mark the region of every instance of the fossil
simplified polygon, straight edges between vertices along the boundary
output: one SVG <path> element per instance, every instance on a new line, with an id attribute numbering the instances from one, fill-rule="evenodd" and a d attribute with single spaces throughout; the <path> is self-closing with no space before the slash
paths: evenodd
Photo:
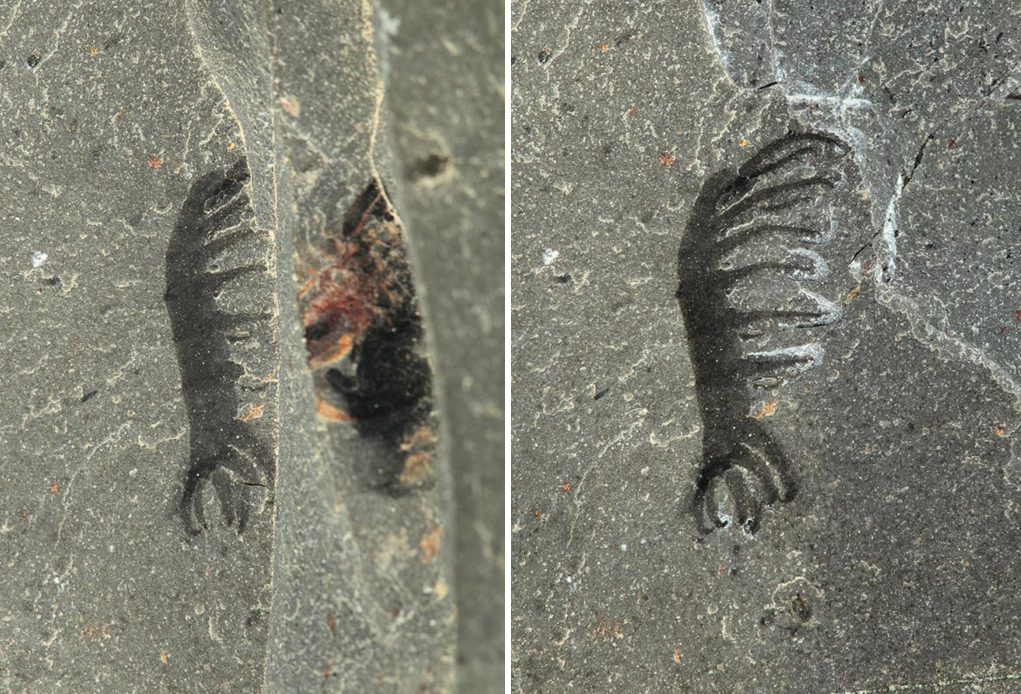
<path id="1" fill-rule="evenodd" d="M 246 160 L 240 160 L 228 169 L 210 172 L 193 183 L 180 213 L 166 253 L 166 289 L 164 298 L 170 319 L 181 376 L 183 397 L 189 421 L 190 460 L 178 512 L 188 531 L 193 534 L 206 525 L 200 496 L 203 486 L 211 481 L 228 526 L 237 523 L 238 532 L 243 531 L 251 512 L 242 494 L 245 486 L 271 487 L 273 471 L 271 452 L 255 433 L 252 423 L 239 419 L 238 383 L 245 369 L 231 358 L 230 344 L 237 334 L 255 323 L 271 320 L 273 313 L 226 313 L 217 306 L 217 296 L 226 284 L 268 269 L 265 264 L 254 263 L 213 271 L 208 267 L 221 253 L 241 242 L 263 232 L 257 230 L 247 186 L 249 178 Z"/>
<path id="2" fill-rule="evenodd" d="M 317 240 L 316 250 L 306 252 L 298 271 L 304 281 L 298 293 L 309 360 L 316 384 L 317 411 L 322 419 L 350 423 L 362 438 L 381 444 L 390 463 L 374 469 L 370 486 L 391 495 L 399 495 L 430 482 L 436 439 L 432 392 L 432 369 L 425 354 L 424 333 L 402 224 L 381 181 L 375 176 L 340 217 L 329 220 Z"/>
<path id="3" fill-rule="evenodd" d="M 799 491 L 788 455 L 750 411 L 754 389 L 819 364 L 824 348 L 816 341 L 757 352 L 749 341 L 795 329 L 828 324 L 840 319 L 840 306 L 801 285 L 826 274 L 826 263 L 819 254 L 804 247 L 782 248 L 784 256 L 764 258 L 740 253 L 753 244 L 791 242 L 821 245 L 830 238 L 831 228 L 818 219 L 821 198 L 842 182 L 838 167 L 849 148 L 834 137 L 811 133 L 791 133 L 764 146 L 737 170 L 726 169 L 713 175 L 702 186 L 680 246 L 678 298 L 685 324 L 703 430 L 702 457 L 691 505 L 700 532 L 707 533 L 730 522 L 718 493 L 722 485 L 729 495 L 738 524 L 751 534 L 758 529 L 763 506 L 793 500 Z M 761 309 L 736 306 L 730 296 L 739 283 L 753 283 L 768 275 L 785 277 L 799 289 L 800 305 Z"/>

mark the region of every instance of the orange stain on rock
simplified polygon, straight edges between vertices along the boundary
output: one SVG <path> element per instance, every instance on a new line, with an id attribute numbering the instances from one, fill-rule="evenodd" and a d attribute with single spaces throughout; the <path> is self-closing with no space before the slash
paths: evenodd
<path id="1" fill-rule="evenodd" d="M 434 430 L 427 426 L 420 427 L 406 439 L 401 444 L 401 450 L 406 451 L 410 451 L 417 448 L 436 444 L 439 441 Z"/>
<path id="2" fill-rule="evenodd" d="M 266 403 L 258 403 L 256 404 L 252 404 L 244 415 L 238 419 L 245 422 L 255 419 L 260 418 L 263 414 Z"/>
<path id="3" fill-rule="evenodd" d="M 431 481 L 434 477 L 434 471 L 432 463 L 434 450 L 438 442 L 436 433 L 431 426 L 420 426 L 413 432 L 405 437 L 400 444 L 400 451 L 405 454 L 402 472 L 399 477 L 401 483 L 410 486 L 421 486 Z"/>
<path id="4" fill-rule="evenodd" d="M 333 344 L 328 346 L 325 351 L 309 358 L 309 367 L 313 370 L 334 362 L 338 361 L 350 353 L 353 346 L 353 338 L 351 334 L 344 334 Z"/>
<path id="5" fill-rule="evenodd" d="M 400 475 L 400 480 L 403 484 L 410 485 L 421 485 L 433 478 L 433 470 L 431 462 L 431 457 L 428 453 L 422 452 L 407 455 L 405 459 L 403 469 Z"/>
<path id="6" fill-rule="evenodd" d="M 424 535 L 420 543 L 420 548 L 422 552 L 422 559 L 423 563 L 429 563 L 435 559 L 440 549 L 442 537 L 442 528 L 437 524 L 430 532 Z"/>
<path id="7" fill-rule="evenodd" d="M 316 411 L 318 416 L 326 420 L 331 421 L 351 422 L 355 419 L 348 413 L 318 397 L 316 399 Z"/>
<path id="8" fill-rule="evenodd" d="M 861 288 L 861 283 L 860 283 L 852 289 L 846 296 L 843 303 L 849 303 L 857 294 Z"/>

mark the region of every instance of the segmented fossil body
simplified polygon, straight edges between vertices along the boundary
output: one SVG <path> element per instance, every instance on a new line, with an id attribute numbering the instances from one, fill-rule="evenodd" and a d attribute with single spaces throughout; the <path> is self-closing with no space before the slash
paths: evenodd
<path id="1" fill-rule="evenodd" d="M 728 492 L 739 525 L 751 533 L 758 528 L 762 506 L 793 499 L 798 491 L 788 456 L 759 420 L 750 415 L 754 387 L 812 366 L 822 358 L 822 347 L 812 342 L 762 352 L 749 348 L 749 340 L 769 333 L 830 323 L 840 318 L 839 306 L 800 286 L 802 281 L 819 276 L 826 264 L 818 254 L 803 248 L 786 249 L 783 257 L 755 258 L 734 261 L 748 245 L 764 241 L 816 244 L 826 242 L 831 227 L 819 214 L 819 200 L 841 181 L 832 169 L 848 148 L 835 138 L 812 133 L 793 133 L 762 148 L 737 171 L 725 170 L 710 177 L 701 188 L 680 246 L 678 299 L 683 313 L 703 427 L 703 452 L 691 508 L 702 533 L 729 524 L 719 493 L 721 486 Z M 799 291 L 800 304 L 767 309 L 736 306 L 731 298 L 736 287 L 770 274 L 794 279 Z"/>
<path id="2" fill-rule="evenodd" d="M 237 385 L 245 369 L 231 357 L 230 340 L 255 322 L 269 320 L 270 313 L 225 313 L 217 306 L 217 296 L 227 283 L 267 270 L 265 264 L 248 264 L 212 272 L 210 265 L 222 252 L 260 232 L 254 227 L 251 203 L 246 187 L 249 176 L 244 159 L 225 171 L 215 171 L 202 177 L 192 185 L 171 238 L 166 256 L 166 291 L 164 297 L 170 319 L 181 376 L 183 397 L 189 421 L 190 462 L 178 511 L 188 531 L 193 534 L 206 524 L 199 495 L 204 485 L 211 480 L 228 525 L 237 522 L 238 532 L 243 530 L 250 512 L 241 494 L 245 485 L 271 486 L 273 474 L 271 453 L 255 434 L 250 423 L 238 417 L 239 403 Z"/>

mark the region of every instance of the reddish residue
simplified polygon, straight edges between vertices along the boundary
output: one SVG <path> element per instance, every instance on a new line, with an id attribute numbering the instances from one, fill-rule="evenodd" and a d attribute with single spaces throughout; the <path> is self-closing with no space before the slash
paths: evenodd
<path id="1" fill-rule="evenodd" d="M 402 287 L 407 277 L 407 265 L 402 254 L 395 252 L 398 239 L 391 225 L 394 219 L 390 205 L 375 181 L 358 199 L 346 213 L 342 230 L 328 237 L 329 248 L 324 256 L 330 260 L 325 267 L 312 272 L 299 291 L 299 297 L 309 299 L 302 316 L 311 367 L 316 368 L 338 360 L 348 354 L 359 338 L 367 329 L 385 319 L 389 309 L 404 300 Z"/>
<path id="2" fill-rule="evenodd" d="M 389 449 L 388 462 L 371 472 L 373 488 L 396 495 L 431 484 L 435 475 L 432 460 L 436 447 L 432 405 L 432 374 L 425 352 L 422 328 L 402 226 L 380 180 L 374 176 L 341 217 L 325 220 L 323 229 L 299 257 L 299 301 L 310 368 L 315 382 L 316 413 L 321 421 L 350 423 L 361 436 L 372 439 Z"/>
<path id="3" fill-rule="evenodd" d="M 381 270 L 377 259 L 364 252 L 355 244 L 334 239 L 333 263 L 313 274 L 300 293 L 311 295 L 309 305 L 303 313 L 303 322 L 312 368 L 343 357 L 352 347 L 352 339 L 343 340 L 344 336 L 355 336 L 363 332 L 379 318 L 381 287 L 378 280 Z"/>

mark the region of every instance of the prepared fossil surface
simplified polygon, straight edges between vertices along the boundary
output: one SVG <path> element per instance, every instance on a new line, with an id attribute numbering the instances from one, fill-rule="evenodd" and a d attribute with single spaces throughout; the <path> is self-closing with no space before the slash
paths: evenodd
<path id="1" fill-rule="evenodd" d="M 457 580 L 454 567 L 502 564 L 499 522 L 469 512 L 454 517 L 449 450 L 479 469 L 491 470 L 484 502 L 497 507 L 502 492 L 501 427 L 502 373 L 486 350 L 459 349 L 459 342 L 502 341 L 502 326 L 485 335 L 475 316 L 495 316 L 501 288 L 489 282 L 450 284 L 459 255 L 502 276 L 502 202 L 497 172 L 479 171 L 463 152 L 493 151 L 462 144 L 498 120 L 501 80 L 473 82 L 471 75 L 499 72 L 499 44 L 492 0 L 463 4 L 308 1 L 255 3 L 238 0 L 44 0 L 0 3 L 0 406 L 0 689 L 9 694 L 170 692 L 221 693 L 493 691 L 473 683 L 499 675 L 503 661 L 464 657 L 462 614 L 473 630 L 481 612 L 459 602 L 459 581 L 474 595 L 502 590 L 492 567 L 486 581 Z M 391 118 L 396 100 L 417 102 L 437 120 L 459 123 L 435 161 L 397 152 L 393 131 L 441 132 L 418 117 Z M 440 223 L 420 203 L 428 195 L 469 198 Z M 445 441 L 446 409 L 455 413 L 456 438 Z M 429 91 L 409 100 L 407 84 L 429 83 Z M 456 478 L 475 494 L 471 474 Z M 420 263 L 415 244 L 431 249 Z M 485 634 L 503 636 L 497 620 Z M 443 46 L 463 46 L 463 58 Z M 390 84 L 405 85 L 395 100 Z"/>
<path id="2" fill-rule="evenodd" d="M 512 317 L 513 673 L 515 692 L 837 694 L 894 690 L 1012 692 L 1018 685 L 1021 555 L 1021 378 L 1017 251 L 1021 236 L 1021 152 L 1015 141 L 1021 122 L 1021 8 L 1015 3 L 794 1 L 583 3 L 513 1 L 512 8 Z"/>
<path id="3" fill-rule="evenodd" d="M 372 180 L 333 227 L 328 223 L 318 243 L 305 246 L 299 256 L 299 297 L 309 364 L 316 382 L 317 414 L 324 420 L 353 425 L 362 436 L 383 443 L 388 461 L 377 466 L 368 484 L 396 495 L 433 482 L 433 461 L 437 439 L 432 397 L 432 370 L 426 358 L 423 331 L 402 224 L 380 180 Z"/>

